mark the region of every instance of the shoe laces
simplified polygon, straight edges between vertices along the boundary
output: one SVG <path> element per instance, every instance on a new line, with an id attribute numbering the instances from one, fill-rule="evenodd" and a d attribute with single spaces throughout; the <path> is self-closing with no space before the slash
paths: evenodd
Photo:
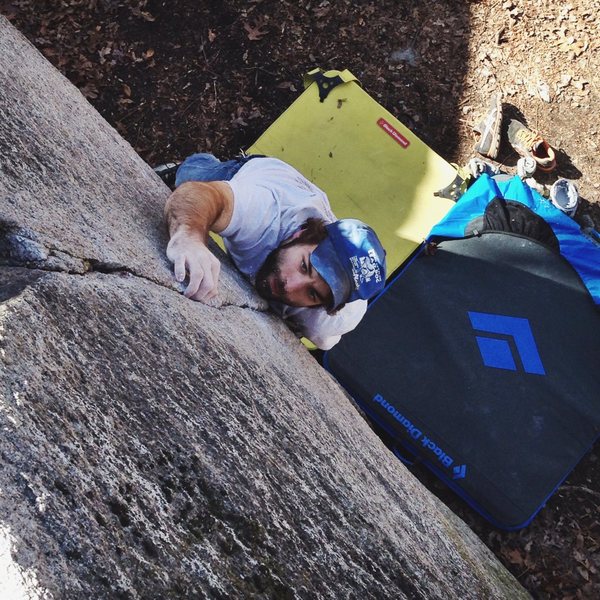
<path id="1" fill-rule="evenodd" d="M 518 141 L 526 147 L 530 151 L 534 150 L 541 140 L 538 134 L 534 132 L 527 128 L 523 128 L 517 131 L 515 136 Z"/>

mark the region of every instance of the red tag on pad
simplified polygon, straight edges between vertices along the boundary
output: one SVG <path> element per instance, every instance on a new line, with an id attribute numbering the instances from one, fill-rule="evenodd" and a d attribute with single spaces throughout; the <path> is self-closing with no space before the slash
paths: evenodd
<path id="1" fill-rule="evenodd" d="M 377 122 L 378 125 L 399 144 L 404 148 L 408 147 L 410 143 L 409 140 L 398 131 L 389 123 L 383 118 L 379 118 Z"/>

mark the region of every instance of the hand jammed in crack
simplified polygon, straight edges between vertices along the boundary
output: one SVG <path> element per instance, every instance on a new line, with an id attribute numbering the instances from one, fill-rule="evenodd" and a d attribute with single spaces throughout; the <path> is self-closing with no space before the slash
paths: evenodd
<path id="1" fill-rule="evenodd" d="M 167 247 L 167 257 L 172 262 L 176 280 L 181 283 L 185 280 L 187 274 L 189 273 L 189 282 L 183 294 L 189 299 L 205 301 L 215 297 L 218 293 L 219 273 L 221 269 L 221 263 L 207 247 L 203 240 L 196 233 L 181 229 L 174 233 Z"/>
<path id="2" fill-rule="evenodd" d="M 221 232 L 229 222 L 233 204 L 231 189 L 222 182 L 189 182 L 181 185 L 169 198 L 165 207 L 165 213 L 171 237 L 167 247 L 167 256 L 174 266 L 175 280 L 183 283 L 187 275 L 190 279 L 183 295 L 194 300 L 206 302 L 218 295 L 218 283 L 220 271 L 220 262 L 208 248 L 207 244 L 209 231 Z"/>

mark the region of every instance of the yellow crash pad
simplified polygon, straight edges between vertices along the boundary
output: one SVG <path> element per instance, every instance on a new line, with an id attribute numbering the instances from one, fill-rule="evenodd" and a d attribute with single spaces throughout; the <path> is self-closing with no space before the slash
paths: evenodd
<path id="1" fill-rule="evenodd" d="M 358 218 L 374 228 L 387 251 L 388 275 L 405 261 L 454 203 L 450 200 L 434 196 L 435 192 L 449 185 L 457 175 L 456 170 L 364 91 L 349 71 L 329 71 L 324 73 L 317 69 L 307 75 L 306 89 L 299 97 L 260 137 L 248 150 L 247 154 L 263 154 L 279 158 L 290 164 L 327 193 L 335 215 L 339 218 Z"/>

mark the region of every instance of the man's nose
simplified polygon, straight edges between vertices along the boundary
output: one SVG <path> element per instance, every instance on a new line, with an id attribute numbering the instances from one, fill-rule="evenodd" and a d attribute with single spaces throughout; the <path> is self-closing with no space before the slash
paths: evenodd
<path id="1" fill-rule="evenodd" d="M 285 281 L 285 290 L 286 294 L 292 294 L 296 292 L 302 291 L 306 286 L 310 284 L 310 278 L 308 274 L 302 273 L 297 272 L 287 277 Z"/>

